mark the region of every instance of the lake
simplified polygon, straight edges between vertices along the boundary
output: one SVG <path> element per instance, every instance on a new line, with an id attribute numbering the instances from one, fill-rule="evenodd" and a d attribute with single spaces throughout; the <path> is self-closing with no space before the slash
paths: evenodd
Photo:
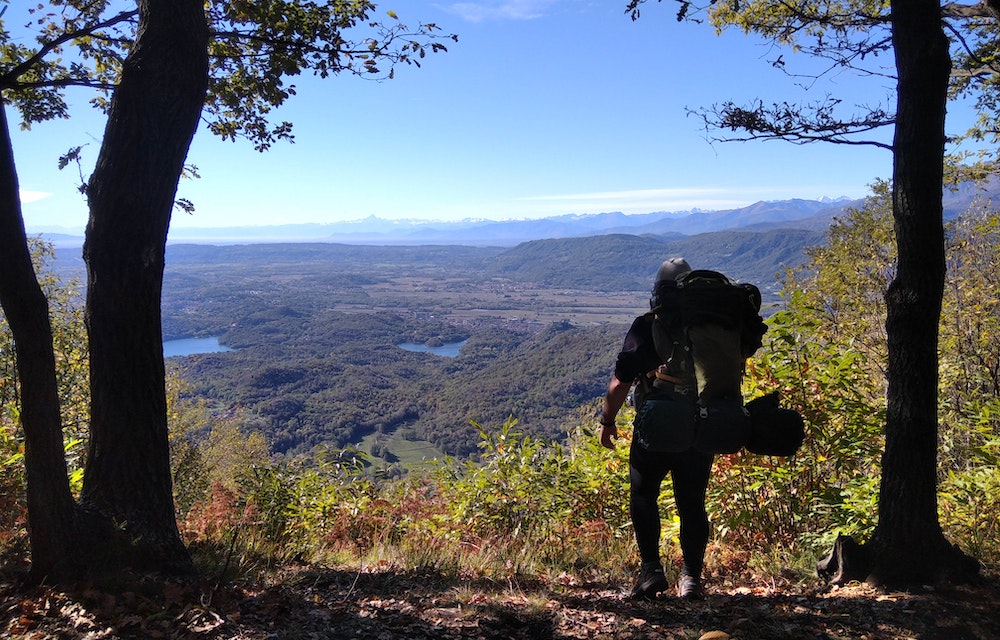
<path id="1" fill-rule="evenodd" d="M 396 346 L 408 351 L 421 352 L 427 352 L 438 356 L 454 358 L 458 356 L 461 348 L 466 344 L 467 340 L 454 343 L 448 343 L 434 347 L 423 344 L 409 343 L 402 343 Z"/>
<path id="2" fill-rule="evenodd" d="M 205 353 L 212 353 L 230 351 L 233 350 L 219 343 L 218 337 L 208 337 L 206 338 L 189 338 L 165 341 L 163 343 L 163 353 L 165 358 L 191 355 Z"/>

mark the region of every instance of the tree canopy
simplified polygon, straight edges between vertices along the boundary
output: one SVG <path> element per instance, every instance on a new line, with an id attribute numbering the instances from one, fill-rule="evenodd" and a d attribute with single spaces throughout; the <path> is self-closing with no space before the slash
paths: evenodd
<path id="1" fill-rule="evenodd" d="M 397 65 L 420 66 L 428 53 L 447 51 L 446 42 L 458 40 L 455 34 L 444 34 L 435 23 L 419 23 L 411 29 L 394 11 L 387 11 L 383 20 L 375 18 L 376 4 L 370 1 L 330 0 L 326 2 L 215 0 L 205 3 L 209 33 L 209 85 L 203 116 L 209 130 L 225 139 L 247 138 L 257 150 L 264 150 L 279 140 L 293 140 L 292 123 L 272 120 L 273 112 L 295 94 L 296 89 L 289 79 L 307 72 L 323 78 L 346 73 L 377 79 L 392 79 Z M 72 116 L 64 91 L 69 87 L 93 88 L 92 105 L 107 112 L 125 60 L 134 43 L 139 16 L 139 9 L 117 10 L 109 1 L 55 0 L 26 9 L 28 20 L 17 31 L 31 35 L 32 45 L 12 36 L 9 29 L 0 30 L 0 86 L 5 102 L 18 109 L 23 128 L 42 121 Z"/>

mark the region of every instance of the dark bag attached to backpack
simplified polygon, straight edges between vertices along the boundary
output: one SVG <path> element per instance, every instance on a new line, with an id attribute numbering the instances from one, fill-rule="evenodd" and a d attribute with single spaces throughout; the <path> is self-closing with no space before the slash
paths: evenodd
<path id="1" fill-rule="evenodd" d="M 778 391 L 756 398 L 745 405 L 750 417 L 751 433 L 746 449 L 753 453 L 772 456 L 790 456 L 797 452 L 804 440 L 804 421 L 800 413 L 794 410 L 780 407 Z"/>
<path id="2" fill-rule="evenodd" d="M 648 451 L 657 452 L 680 452 L 691 448 L 695 442 L 697 415 L 697 407 L 687 396 L 671 391 L 660 391 L 651 397 L 647 397 L 637 411 L 634 423 L 634 436 L 640 445 Z"/>
<path id="3" fill-rule="evenodd" d="M 751 426 L 748 414 L 739 400 L 724 398 L 699 401 L 699 416 L 695 441 L 693 446 L 701 452 L 716 454 L 734 454 L 747 445 L 751 437 Z"/>

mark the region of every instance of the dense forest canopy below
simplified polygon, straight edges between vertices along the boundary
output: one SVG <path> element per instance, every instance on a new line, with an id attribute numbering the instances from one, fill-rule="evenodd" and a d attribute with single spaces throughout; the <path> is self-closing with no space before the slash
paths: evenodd
<path id="1" fill-rule="evenodd" d="M 513 416 L 526 433 L 557 440 L 580 423 L 580 410 L 603 395 L 624 330 L 633 317 L 648 308 L 649 287 L 659 263 L 667 256 L 684 255 L 696 266 L 723 270 L 736 280 L 757 282 L 775 300 L 776 274 L 804 259 L 803 247 L 821 241 L 818 232 L 787 230 L 760 232 L 719 232 L 689 237 L 616 234 L 596 237 L 531 241 L 511 248 L 456 246 L 363 246 L 336 244 L 171 245 L 168 249 L 163 298 L 164 339 L 213 336 L 233 351 L 173 358 L 168 362 L 181 373 L 187 397 L 203 398 L 219 411 L 242 411 L 248 428 L 261 432 L 277 453 L 302 453 L 317 447 L 360 446 L 388 462 L 447 454 L 462 457 L 476 454 L 479 437 L 476 425 L 495 426 Z M 400 349 L 402 343 L 437 345 L 464 342 L 457 358 Z M 71 272 L 81 268 L 68 250 L 61 250 L 60 268 Z"/>
<path id="2" fill-rule="evenodd" d="M 263 434 L 276 452 L 294 454 L 320 447 L 357 446 L 386 462 L 416 463 L 424 457 L 476 455 L 479 438 L 476 423 L 490 429 L 513 416 L 525 433 L 558 440 L 580 423 L 580 413 L 603 395 L 622 336 L 633 317 L 647 309 L 651 280 L 663 258 L 682 255 L 695 267 L 720 270 L 735 280 L 757 284 L 764 294 L 766 315 L 779 304 L 780 276 L 806 260 L 807 248 L 825 243 L 825 230 L 768 227 L 754 231 L 733 229 L 689 235 L 612 233 L 584 237 L 531 240 L 512 247 L 447 245 L 373 246 L 331 243 L 290 243 L 223 245 L 178 244 L 167 246 L 162 322 L 164 340 L 212 336 L 234 351 L 171 358 L 168 363 L 181 373 L 187 398 L 202 398 L 219 412 L 239 411 L 246 426 Z M 465 342 L 456 358 L 403 350 L 400 343 L 437 345 Z M 83 274 L 83 266 L 72 249 L 62 248 L 57 267 L 65 273 Z"/>
<path id="3" fill-rule="evenodd" d="M 806 247 L 824 244 L 824 232 L 801 229 L 767 229 L 759 231 L 727 230 L 689 236 L 616 233 L 589 237 L 534 240 L 511 247 L 445 245 L 373 246 L 326 243 L 219 245 L 168 245 L 162 320 L 164 340 L 212 336 L 234 351 L 170 358 L 185 384 L 184 396 L 203 399 L 220 412 L 240 411 L 246 428 L 261 432 L 277 454 L 303 453 L 319 446 L 338 448 L 357 446 L 385 462 L 416 463 L 427 457 L 476 455 L 479 438 L 477 424 L 489 429 L 515 417 L 524 433 L 559 440 L 581 423 L 579 414 L 603 395 L 623 333 L 634 316 L 647 309 L 650 284 L 658 266 L 667 256 L 684 255 L 694 267 L 721 270 L 735 280 L 756 283 L 764 293 L 766 314 L 779 303 L 779 276 L 806 259 Z M 400 349 L 402 343 L 437 345 L 464 342 L 456 358 Z M 82 274 L 82 262 L 62 248 L 58 265 L 63 272 Z"/>

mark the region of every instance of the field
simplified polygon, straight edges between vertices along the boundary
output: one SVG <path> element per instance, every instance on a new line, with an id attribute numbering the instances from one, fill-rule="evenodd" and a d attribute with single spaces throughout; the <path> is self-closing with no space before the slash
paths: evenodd
<path id="1" fill-rule="evenodd" d="M 482 322 L 535 324 L 541 326 L 557 322 L 569 322 L 575 325 L 612 324 L 626 324 L 648 304 L 648 294 L 643 292 L 599 292 L 542 287 L 533 284 L 498 281 L 481 282 L 471 278 L 433 278 L 412 276 L 396 278 L 362 287 L 368 298 L 367 302 L 347 302 L 334 304 L 334 310 L 359 313 L 380 312 L 393 312 L 401 308 L 416 309 L 435 318 L 461 325 Z"/>

